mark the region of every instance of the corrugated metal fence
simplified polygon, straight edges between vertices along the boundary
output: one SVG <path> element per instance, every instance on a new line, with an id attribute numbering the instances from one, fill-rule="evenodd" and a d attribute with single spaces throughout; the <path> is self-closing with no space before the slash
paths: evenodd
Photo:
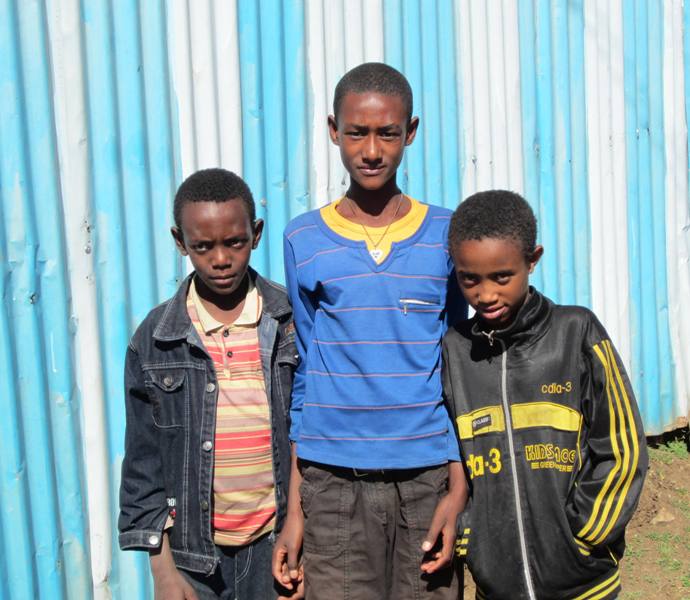
<path id="1" fill-rule="evenodd" d="M 683 424 L 690 394 L 690 316 L 684 304 L 690 296 L 690 225 L 688 191 L 688 120 L 690 113 L 690 6 L 679 0 L 495 0 L 236 0 L 117 0 L 0 0 L 0 254 L 2 258 L 0 330 L 0 598 L 150 598 L 147 558 L 117 550 L 115 526 L 124 423 L 121 383 L 124 351 L 131 332 L 152 306 L 172 294 L 185 268 L 170 239 L 171 199 L 181 178 L 199 168 L 220 165 L 242 173 L 252 188 L 268 230 L 252 262 L 265 274 L 282 281 L 281 235 L 285 224 L 294 215 L 340 196 L 348 184 L 337 153 L 329 144 L 325 125 L 336 81 L 347 69 L 365 60 L 383 60 L 402 70 L 411 82 L 422 127 L 402 166 L 401 179 L 406 192 L 420 199 L 451 207 L 474 190 L 501 186 L 523 192 L 536 208 L 546 255 L 534 282 L 556 301 L 591 305 L 605 323 L 630 369 L 649 434 Z"/>

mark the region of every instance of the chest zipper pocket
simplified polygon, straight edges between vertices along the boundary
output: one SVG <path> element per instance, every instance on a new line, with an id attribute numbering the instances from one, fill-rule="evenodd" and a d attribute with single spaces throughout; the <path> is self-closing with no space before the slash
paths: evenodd
<path id="1" fill-rule="evenodd" d="M 405 298 L 400 298 L 399 302 L 402 306 L 404 315 L 408 315 L 408 310 L 414 310 L 415 307 L 419 308 L 426 307 L 440 307 L 438 300 L 431 300 L 416 298 L 407 297 Z"/>

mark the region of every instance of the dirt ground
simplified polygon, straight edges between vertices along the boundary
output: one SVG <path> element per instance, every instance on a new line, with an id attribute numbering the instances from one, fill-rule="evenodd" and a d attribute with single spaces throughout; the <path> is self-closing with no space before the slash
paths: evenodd
<path id="1" fill-rule="evenodd" d="M 623 589 L 619 600 L 690 600 L 690 460 L 688 432 L 687 428 L 649 441 L 650 465 L 641 500 L 635 515 L 626 532 L 627 549 L 621 564 Z M 464 596 L 465 600 L 472 600 L 476 595 L 470 574 L 466 570 Z"/>

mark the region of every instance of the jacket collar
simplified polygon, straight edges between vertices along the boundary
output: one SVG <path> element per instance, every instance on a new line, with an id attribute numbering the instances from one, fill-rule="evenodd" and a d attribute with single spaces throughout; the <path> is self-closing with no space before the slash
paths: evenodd
<path id="1" fill-rule="evenodd" d="M 161 318 L 155 328 L 153 334 L 154 339 L 161 341 L 175 341 L 190 338 L 194 330 L 192 323 L 188 315 L 186 304 L 188 291 L 194 273 L 190 273 L 183 281 L 175 294 L 169 301 Z M 247 273 L 256 286 L 263 300 L 262 315 L 281 321 L 291 310 L 284 288 L 275 283 L 265 279 L 250 267 Z"/>
<path id="2" fill-rule="evenodd" d="M 552 304 L 550 300 L 540 293 L 534 287 L 530 285 L 528 299 L 519 310 L 513 323 L 505 329 L 489 331 L 483 328 L 480 320 L 477 316 L 473 317 L 471 330 L 473 337 L 486 339 L 491 346 L 495 337 L 500 339 L 507 345 L 530 343 L 541 337 L 548 327 Z"/>

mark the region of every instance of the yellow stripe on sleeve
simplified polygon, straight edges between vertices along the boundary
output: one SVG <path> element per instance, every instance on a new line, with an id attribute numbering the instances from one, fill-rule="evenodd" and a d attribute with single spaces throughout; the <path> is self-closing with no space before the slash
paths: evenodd
<path id="1" fill-rule="evenodd" d="M 585 556 L 589 556 L 591 553 L 591 546 L 581 540 L 577 538 L 573 538 L 578 547 L 579 552 Z"/>
<path id="2" fill-rule="evenodd" d="M 636 471 L 639 459 L 639 447 L 635 422 L 629 398 L 614 355 L 610 340 L 607 340 L 603 343 L 606 350 L 610 365 L 615 375 L 615 382 L 620 393 L 626 416 L 627 428 L 621 424 L 621 437 L 623 438 L 627 459 L 629 454 L 629 448 L 627 448 L 627 436 L 629 428 L 630 441 L 632 446 L 632 455 L 625 479 L 624 484 L 619 496 L 615 509 L 607 527 L 602 532 L 600 536 L 596 539 L 595 543 L 599 544 L 603 541 L 613 528 L 620 514 L 626 499 Z"/>
<path id="3" fill-rule="evenodd" d="M 609 434 L 615 459 L 615 464 L 609 473 L 600 491 L 595 500 L 590 517 L 587 522 L 578 533 L 577 537 L 591 541 L 593 535 L 589 533 L 598 518 L 602 503 L 606 498 L 612 482 L 620 470 L 622 461 L 618 445 L 616 433 L 616 421 L 612 397 L 612 385 L 611 376 L 607 360 L 599 345 L 594 345 L 593 349 L 603 366 L 606 378 L 606 391 L 610 420 Z"/>
<path id="4" fill-rule="evenodd" d="M 602 516 L 597 526 L 585 539 L 593 543 L 600 543 L 605 537 L 605 531 L 604 527 L 611 514 L 611 510 L 622 486 L 628 477 L 630 464 L 630 450 L 627 435 L 626 416 L 623 410 L 620 391 L 613 374 L 613 357 L 609 352 L 609 348 L 604 340 L 602 343 L 603 349 L 606 354 L 608 372 L 607 376 L 610 380 L 618 416 L 618 421 L 619 425 L 617 433 L 619 434 L 622 444 L 622 465 L 619 477 L 616 482 L 606 500 Z"/>

